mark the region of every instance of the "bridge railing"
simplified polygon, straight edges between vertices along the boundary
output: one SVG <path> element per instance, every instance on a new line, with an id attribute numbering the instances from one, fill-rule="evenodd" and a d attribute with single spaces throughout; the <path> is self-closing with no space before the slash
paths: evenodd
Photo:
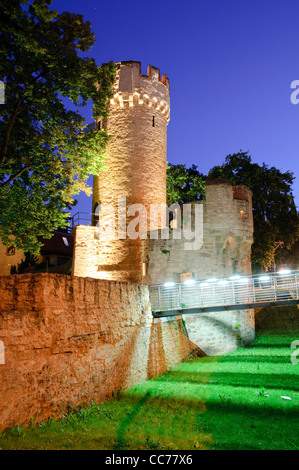
<path id="1" fill-rule="evenodd" d="M 149 287 L 152 310 L 154 312 L 170 310 L 181 310 L 193 308 L 204 308 L 209 307 L 265 303 L 299 298 L 299 271 L 282 270 L 274 273 L 268 273 L 257 275 L 235 275 L 230 277 L 219 279 L 209 279 L 198 281 L 192 279 L 179 283 L 175 283 L 169 282 L 162 285 L 153 285 Z"/>

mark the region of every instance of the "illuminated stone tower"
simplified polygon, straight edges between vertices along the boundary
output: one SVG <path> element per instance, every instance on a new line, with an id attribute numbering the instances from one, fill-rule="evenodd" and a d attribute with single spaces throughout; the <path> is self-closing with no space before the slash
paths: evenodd
<path id="1" fill-rule="evenodd" d="M 72 274 L 76 276 L 120 281 L 116 288 L 123 294 L 123 282 L 143 283 L 150 285 L 172 282 L 183 283 L 185 279 L 201 281 L 210 278 L 222 279 L 235 273 L 251 274 L 251 246 L 253 241 L 252 194 L 248 188 L 241 186 L 233 186 L 225 180 L 206 181 L 206 200 L 192 202 L 190 217 L 178 208 L 170 230 L 158 219 L 155 226 L 150 218 L 153 205 L 166 207 L 166 163 L 167 125 L 169 121 L 169 80 L 156 68 L 149 66 L 147 75 L 141 75 L 141 63 L 130 61 L 117 64 L 117 76 L 114 93 L 109 105 L 109 118 L 97 122 L 98 128 L 104 127 L 112 138 L 109 143 L 103 169 L 94 178 L 92 210 L 93 214 L 91 226 L 78 225 L 74 229 L 74 250 Z M 224 354 L 234 350 L 240 345 L 249 345 L 254 337 L 254 311 L 250 309 L 191 314 L 184 314 L 184 330 L 190 340 L 208 354 Z M 190 238 L 184 231 L 184 222 L 192 221 L 196 248 L 186 248 L 186 240 L 189 247 Z M 146 220 L 139 218 L 140 207 L 144 209 Z M 138 236 L 132 238 L 131 226 Z M 98 227 L 97 212 L 101 209 L 99 216 L 100 227 Z M 140 227 L 137 231 L 136 218 Z M 119 312 L 110 312 L 117 316 Z M 111 226 L 115 233 L 110 232 Z"/>
<path id="2" fill-rule="evenodd" d="M 114 204 L 119 195 L 126 195 L 128 204 L 141 203 L 147 207 L 153 203 L 166 203 L 166 162 L 167 126 L 169 119 L 170 102 L 169 93 L 169 79 L 164 75 L 160 79 L 160 70 L 149 65 L 147 75 L 141 75 L 141 63 L 130 61 L 116 64 L 118 68 L 114 95 L 110 102 L 108 119 L 99 125 L 104 126 L 112 137 L 107 150 L 108 157 L 105 161 L 105 168 L 99 176 L 94 176 L 93 203 L 105 203 Z"/>
<path id="3" fill-rule="evenodd" d="M 145 230 L 149 229 L 149 208 L 151 204 L 166 204 L 166 167 L 167 125 L 169 121 L 170 104 L 169 81 L 165 74 L 160 78 L 160 70 L 152 66 L 148 67 L 147 75 L 141 75 L 141 62 L 130 61 L 117 63 L 117 74 L 114 95 L 109 104 L 109 118 L 98 121 L 98 128 L 104 127 L 112 138 L 107 148 L 107 156 L 104 163 L 105 167 L 98 176 L 94 176 L 92 211 L 95 215 L 98 206 L 109 204 L 115 208 L 115 227 L 119 228 L 118 212 L 120 197 L 127 207 L 136 204 L 142 204 L 146 209 L 148 217 Z M 98 245 L 97 262 L 97 273 L 96 277 L 124 281 L 143 282 L 142 265 L 141 240 L 128 238 L 112 240 L 104 237 Z M 139 213 L 135 212 L 127 216 L 126 227 Z M 97 221 L 94 215 L 92 225 Z M 101 214 L 105 216 L 105 208 Z"/>

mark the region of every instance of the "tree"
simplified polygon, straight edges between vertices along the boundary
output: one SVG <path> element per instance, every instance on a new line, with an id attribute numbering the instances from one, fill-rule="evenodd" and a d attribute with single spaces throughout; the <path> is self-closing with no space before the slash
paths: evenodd
<path id="1" fill-rule="evenodd" d="M 85 22 L 82 15 L 65 12 L 61 14 L 49 8 L 53 0 L 2 0 L 0 8 L 0 78 L 5 84 L 5 104 L 0 106 L 0 213 L 1 237 L 4 244 L 12 244 L 11 236 L 16 247 L 36 254 L 40 247 L 39 236 L 50 238 L 53 230 L 67 225 L 68 211 L 76 202 L 73 197 L 82 190 L 89 191 L 85 183 L 89 175 L 99 171 L 109 137 L 104 130 L 97 131 L 94 125 L 87 125 L 78 110 L 92 101 L 92 118 L 107 116 L 107 103 L 115 78 L 115 67 L 112 62 L 97 67 L 95 60 L 85 55 L 96 41 L 89 22 Z M 66 101 L 70 102 L 75 110 L 71 110 Z"/>
<path id="2" fill-rule="evenodd" d="M 186 203 L 202 199 L 204 198 L 205 190 L 205 177 L 197 171 L 197 166 L 193 165 L 189 168 L 182 164 L 174 165 L 167 163 L 167 204 L 182 203 Z"/>
<path id="3" fill-rule="evenodd" d="M 264 163 L 261 165 L 252 162 L 248 152 L 239 152 L 241 153 L 226 156 L 224 165 L 213 167 L 208 174 L 208 178 L 215 178 L 219 177 L 229 180 L 232 185 L 245 185 L 253 191 L 254 242 L 252 249 L 252 262 L 254 271 L 264 267 L 268 267 L 272 264 L 278 242 L 283 242 L 284 249 L 289 250 L 299 237 L 299 220 L 292 192 L 292 186 L 294 179 L 293 173 L 289 172 L 282 172 L 274 167 L 269 167 Z"/>

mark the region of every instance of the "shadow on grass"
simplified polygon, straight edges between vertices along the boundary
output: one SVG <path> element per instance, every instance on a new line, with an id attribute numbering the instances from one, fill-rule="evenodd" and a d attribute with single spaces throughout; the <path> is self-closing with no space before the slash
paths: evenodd
<path id="1" fill-rule="evenodd" d="M 230 401 L 223 398 L 218 401 L 208 400 L 204 403 L 200 403 L 199 399 L 192 400 L 188 398 L 155 396 L 136 392 L 124 395 L 125 401 L 133 404 L 134 409 L 120 425 L 118 432 L 118 441 L 113 449 L 120 449 L 133 444 L 129 442 L 125 443 L 124 433 L 129 430 L 139 438 L 139 443 L 146 445 L 146 437 L 158 442 L 162 445 L 167 445 L 170 432 L 172 436 L 172 442 L 177 442 L 183 435 L 189 440 L 186 448 L 190 449 L 198 441 L 207 449 L 238 449 L 249 450 L 273 448 L 292 449 L 298 447 L 296 428 L 298 422 L 299 410 L 274 408 L 268 405 L 267 398 L 260 397 L 260 405 L 252 406 L 249 400 L 247 405 Z M 151 421 L 150 428 L 145 429 L 148 419 L 153 416 L 157 417 L 155 421 Z M 176 415 L 176 421 L 170 420 L 171 413 Z M 137 413 L 142 410 L 140 416 L 135 420 Z"/>
<path id="2" fill-rule="evenodd" d="M 289 348 L 292 341 L 298 339 L 299 339 L 299 332 L 294 332 L 286 334 L 280 333 L 274 333 L 270 336 L 268 333 L 262 336 L 257 336 L 255 340 L 248 350 L 252 349 L 261 348 Z"/>
<path id="3" fill-rule="evenodd" d="M 146 407 L 147 405 L 152 413 L 154 409 L 167 411 L 170 408 L 175 409 L 181 418 L 184 413 L 190 414 L 191 412 L 204 417 L 205 412 L 215 411 L 219 416 L 224 413 L 229 415 L 240 414 L 247 416 L 271 419 L 271 417 L 287 417 L 298 421 L 299 413 L 299 407 L 284 407 L 288 404 L 282 400 L 279 406 L 274 404 L 267 397 L 259 396 L 254 392 L 255 402 L 251 401 L 251 397 L 249 395 L 247 402 L 240 402 L 234 401 L 234 397 L 222 395 L 218 393 L 216 385 L 214 395 L 209 397 L 202 398 L 198 397 L 184 397 L 179 395 L 175 396 L 174 394 L 166 396 L 150 394 L 150 400 L 148 401 L 149 396 L 137 391 L 131 392 L 125 397 L 132 402 L 137 402 L 136 408 L 121 425 L 118 434 L 122 434 L 125 429 L 133 420 L 137 413 L 147 400 Z"/>
<path id="4" fill-rule="evenodd" d="M 234 373 L 230 372 L 193 372 L 173 371 L 172 373 L 167 375 L 166 380 L 168 382 L 202 384 L 200 383 L 215 385 L 226 385 L 236 387 L 252 387 L 261 388 L 261 387 L 273 389 L 284 389 L 296 391 L 299 391 L 299 381 L 292 375 L 284 374 L 283 378 L 281 378 L 276 374 L 267 374 L 255 372 L 256 373 L 246 373 L 238 372 Z"/>
<path id="5" fill-rule="evenodd" d="M 247 350 L 261 349 L 262 350 L 267 349 L 271 349 L 275 348 L 276 349 L 280 348 L 287 349 L 285 348 L 290 348 L 290 345 L 294 340 L 299 339 L 299 336 L 290 337 L 290 339 L 287 339 L 275 342 L 270 340 L 257 343 L 252 347 Z"/>
<path id="6" fill-rule="evenodd" d="M 122 450 L 125 444 L 125 433 L 130 424 L 132 423 L 136 416 L 145 404 L 149 398 L 150 396 L 150 392 L 148 392 L 138 400 L 132 411 L 127 415 L 120 425 L 117 433 L 116 442 L 114 446 L 114 450 Z"/>
<path id="7" fill-rule="evenodd" d="M 290 355 L 291 357 L 291 351 L 284 355 L 274 355 L 276 356 L 253 354 L 240 356 L 225 356 L 221 359 L 221 363 L 252 363 L 257 365 L 262 363 L 281 364 L 290 364 L 291 362 Z"/>

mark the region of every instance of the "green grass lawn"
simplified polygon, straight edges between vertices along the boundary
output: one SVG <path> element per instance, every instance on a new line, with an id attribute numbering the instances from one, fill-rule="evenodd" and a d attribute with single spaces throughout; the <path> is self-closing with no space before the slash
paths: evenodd
<path id="1" fill-rule="evenodd" d="M 238 350 L 225 356 L 199 358 L 188 361 L 166 374 L 136 386 L 114 399 L 102 404 L 95 404 L 78 412 L 73 412 L 58 421 L 51 421 L 26 428 L 15 428 L 0 435 L 0 449 L 127 449 L 185 450 L 193 449 L 260 450 L 276 449 L 294 450 L 299 448 L 299 364 L 291 364 L 291 342 L 299 338 L 299 332 L 279 334 L 265 331 L 258 335 L 252 347 Z"/>

